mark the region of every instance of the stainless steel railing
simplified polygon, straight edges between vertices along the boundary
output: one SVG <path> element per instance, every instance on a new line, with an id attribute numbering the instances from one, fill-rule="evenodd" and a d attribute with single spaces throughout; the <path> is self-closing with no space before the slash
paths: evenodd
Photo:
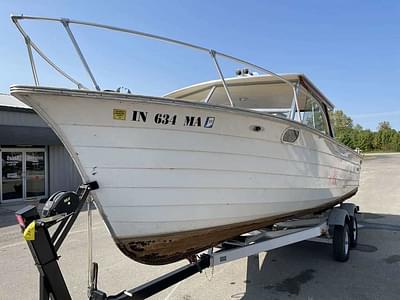
<path id="1" fill-rule="evenodd" d="M 89 22 L 73 20 L 64 18 L 57 18 L 17 15 L 13 15 L 10 17 L 24 38 L 28 52 L 34 81 L 37 86 L 39 85 L 39 80 L 32 51 L 32 49 L 53 68 L 64 77 L 76 85 L 81 89 L 89 89 L 68 74 L 59 67 L 47 56 L 40 49 L 31 39 L 22 27 L 19 20 L 35 20 L 57 22 L 61 23 L 66 31 L 79 57 L 95 88 L 100 91 L 100 88 L 76 40 L 70 26 L 72 24 L 101 28 L 113 31 L 117 31 L 165 42 L 194 49 L 200 51 L 205 52 L 209 54 L 215 66 L 231 106 L 234 107 L 233 101 L 222 71 L 216 57 L 220 57 L 237 62 L 262 72 L 269 74 L 279 79 L 290 86 L 293 92 L 293 100 L 296 110 L 297 121 L 301 122 L 300 113 L 296 89 L 296 85 L 279 75 L 267 69 L 246 61 L 218 51 L 170 38 L 143 32 L 134 30 L 107 25 Z"/>

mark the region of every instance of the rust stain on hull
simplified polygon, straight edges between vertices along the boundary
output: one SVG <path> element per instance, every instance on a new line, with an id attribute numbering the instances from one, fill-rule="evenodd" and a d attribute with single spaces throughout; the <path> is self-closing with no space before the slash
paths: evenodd
<path id="1" fill-rule="evenodd" d="M 338 204 L 353 196 L 358 191 L 356 189 L 336 200 L 314 208 L 297 211 L 282 215 L 240 223 L 233 224 L 209 228 L 190 231 L 174 233 L 156 236 L 132 238 L 120 239 L 116 239 L 115 241 L 120 250 L 128 257 L 143 264 L 156 265 L 160 265 L 172 263 L 189 257 L 195 254 L 212 247 L 226 240 L 231 239 L 241 234 L 269 226 L 289 218 L 299 217 L 307 214 L 320 212 Z"/>

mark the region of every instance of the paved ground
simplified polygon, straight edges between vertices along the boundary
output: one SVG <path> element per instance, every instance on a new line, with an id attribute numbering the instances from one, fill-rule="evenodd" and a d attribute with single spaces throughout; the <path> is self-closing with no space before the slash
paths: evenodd
<path id="1" fill-rule="evenodd" d="M 350 260 L 346 263 L 339 263 L 331 260 L 331 245 L 311 242 L 304 242 L 259 255 L 220 266 L 197 275 L 170 288 L 157 295 L 152 299 L 180 299 L 184 300 L 205 299 L 371 299 L 399 299 L 400 291 L 400 155 L 370 155 L 364 160 L 362 171 L 361 190 L 352 200 L 361 206 L 364 227 L 360 229 L 359 246 L 351 252 Z M 38 299 L 37 282 L 37 272 L 25 243 L 14 220 L 13 212 L 18 206 L 0 206 L 0 299 Z M 100 266 L 98 287 L 112 293 L 140 284 L 175 268 L 183 263 L 160 267 L 144 266 L 124 257 L 114 245 L 99 216 L 95 212 L 94 221 L 94 257 Z M 86 217 L 82 215 L 61 249 L 61 267 L 74 299 L 86 299 L 87 246 L 86 239 Z"/>

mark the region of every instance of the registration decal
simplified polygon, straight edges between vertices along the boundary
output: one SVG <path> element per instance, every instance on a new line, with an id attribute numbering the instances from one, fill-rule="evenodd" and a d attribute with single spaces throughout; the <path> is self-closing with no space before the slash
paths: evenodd
<path id="1" fill-rule="evenodd" d="M 113 109 L 113 119 L 116 120 L 126 120 L 126 110 L 120 109 Z"/>
<path id="2" fill-rule="evenodd" d="M 213 128 L 216 118 L 212 116 L 186 115 L 180 116 L 177 114 L 171 113 L 157 112 L 153 112 L 134 110 L 129 118 L 130 121 L 140 123 L 152 123 L 156 125 L 165 126 L 175 126 L 207 128 Z M 114 109 L 113 114 L 114 119 L 121 120 L 126 120 L 126 111 Z"/>
<path id="3" fill-rule="evenodd" d="M 215 118 L 216 117 L 207 117 L 204 125 L 204 128 L 212 128 L 214 124 Z"/>

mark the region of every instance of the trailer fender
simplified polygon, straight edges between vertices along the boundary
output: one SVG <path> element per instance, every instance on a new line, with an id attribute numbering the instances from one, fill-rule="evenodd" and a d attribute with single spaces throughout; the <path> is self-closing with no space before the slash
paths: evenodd
<path id="1" fill-rule="evenodd" d="M 330 227 L 335 225 L 344 226 L 345 223 L 349 221 L 350 216 L 347 210 L 339 207 L 334 207 L 329 214 L 328 220 L 328 224 Z M 353 214 L 354 216 L 354 211 Z"/>
<path id="2" fill-rule="evenodd" d="M 340 206 L 340 208 L 346 210 L 348 213 L 350 217 L 354 217 L 354 213 L 355 214 L 359 211 L 359 207 L 352 203 L 342 203 Z"/>

